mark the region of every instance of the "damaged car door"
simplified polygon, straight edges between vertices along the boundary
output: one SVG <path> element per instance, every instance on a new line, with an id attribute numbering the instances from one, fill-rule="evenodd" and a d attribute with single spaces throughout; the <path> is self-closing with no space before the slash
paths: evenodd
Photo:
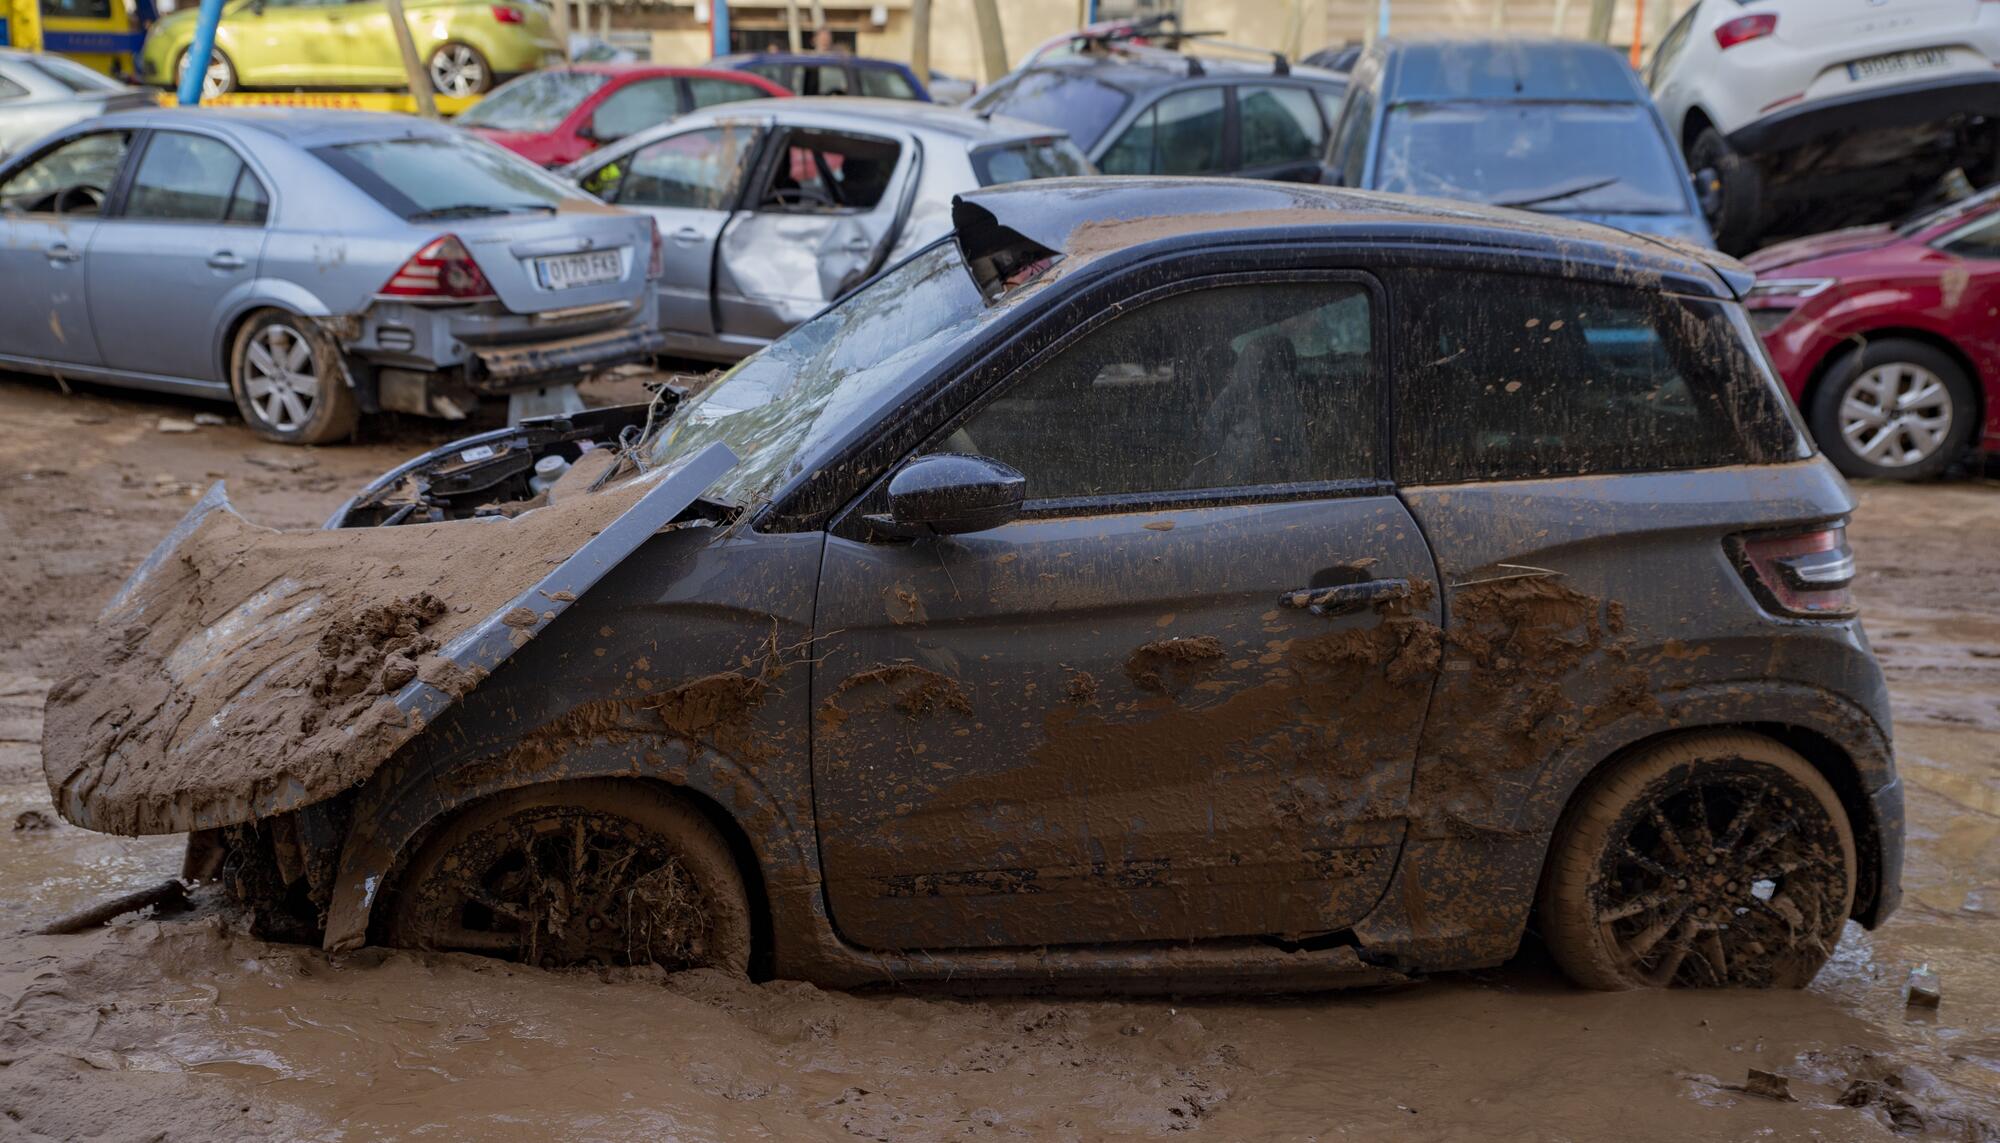
<path id="1" fill-rule="evenodd" d="M 1433 565 L 1423 537 L 1387 482 L 1378 290 L 1369 276 L 1333 270 L 1202 277 L 1218 260 L 1096 290 L 1022 334 L 1000 379 L 832 525 L 825 552 L 816 625 L 813 773 L 822 858 L 833 921 L 846 938 L 874 948 L 983 947 L 1329 933 L 1355 922 L 1379 897 L 1397 858 L 1416 749 L 1439 659 Z M 939 453 L 979 456 L 978 468 L 1024 475 L 1027 499 L 1012 522 L 962 534 L 898 538 L 924 529 L 891 506 L 897 477 Z"/>
<path id="2" fill-rule="evenodd" d="M 816 128 L 787 127 L 762 156 L 743 210 L 730 219 L 721 235 L 716 282 L 716 305 L 721 334 L 733 339 L 760 343 L 777 338 L 879 270 L 907 215 L 921 157 L 913 139 Z"/>

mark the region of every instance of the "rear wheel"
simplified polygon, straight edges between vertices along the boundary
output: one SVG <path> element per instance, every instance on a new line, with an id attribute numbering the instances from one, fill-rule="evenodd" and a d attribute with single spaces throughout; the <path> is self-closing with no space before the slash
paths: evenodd
<path id="1" fill-rule="evenodd" d="M 1713 127 L 1704 127 L 1686 155 L 1702 208 L 1720 249 L 1735 255 L 1748 252 L 1761 234 L 1763 179 L 1757 164 L 1733 150 L 1722 134 Z"/>
<path id="2" fill-rule="evenodd" d="M 289 313 L 272 310 L 255 315 L 238 333 L 231 353 L 231 390 L 245 422 L 262 437 L 288 444 L 323 444 L 343 439 L 353 434 L 359 420 L 359 408 L 338 361 L 337 349 L 304 319 Z"/>
<path id="3" fill-rule="evenodd" d="M 670 969 L 711 967 L 746 975 L 752 946 L 750 911 L 742 877 L 726 841 L 711 822 L 683 800 L 650 786 L 612 780 L 581 780 L 509 791 L 480 802 L 447 823 L 423 845 L 403 875 L 388 934 L 392 945 L 487 954 L 546 967 L 659 964 Z"/>
<path id="4" fill-rule="evenodd" d="M 229 93 L 238 86 L 232 63 L 220 47 L 213 49 L 208 67 L 204 75 L 201 91 L 201 95 L 206 98 Z M 184 49 L 176 62 L 175 79 L 177 90 L 188 66 L 191 50 Z"/>
<path id="5" fill-rule="evenodd" d="M 1717 731 L 1662 744 L 1632 757 L 1591 783 L 1566 813 L 1553 845 L 1539 905 L 1545 941 L 1569 977 L 1585 987 L 1610 990 L 1650 987 L 1803 987 L 1831 955 L 1854 902 L 1857 858 L 1852 829 L 1834 791 L 1822 775 L 1794 751 L 1756 734 Z"/>
<path id="6" fill-rule="evenodd" d="M 1973 386 L 1965 371 L 1946 353 L 1922 342 L 1893 338 L 1870 342 L 1835 365 L 1818 386 L 1807 414 L 1815 440 L 1839 469 L 1850 476 L 1910 481 L 1929 479 L 1942 474 L 1969 446 L 1978 416 Z"/>
<path id="7" fill-rule="evenodd" d="M 438 94 L 461 97 L 483 94 L 492 86 L 493 74 L 484 56 L 475 48 L 459 42 L 448 42 L 435 48 L 426 67 L 434 89 Z"/>

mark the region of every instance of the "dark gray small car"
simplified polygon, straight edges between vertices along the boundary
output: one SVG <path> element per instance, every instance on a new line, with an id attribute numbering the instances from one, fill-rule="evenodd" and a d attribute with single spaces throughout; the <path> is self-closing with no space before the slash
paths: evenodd
<path id="1" fill-rule="evenodd" d="M 1742 314 L 1743 268 L 1593 226 L 1397 197 L 1259 182 L 1083 179 L 1020 184 L 962 195 L 953 230 L 705 388 L 470 437 L 385 474 L 315 533 L 254 530 L 214 490 L 134 576 L 48 702 L 43 752 L 56 805 L 71 822 L 114 832 L 193 831 L 188 873 L 223 880 L 273 928 L 345 950 L 374 940 L 558 964 L 698 964 L 847 985 L 928 980 L 967 985 L 1304 989 L 1503 962 L 1533 922 L 1572 978 L 1593 987 L 1805 984 L 1854 920 L 1873 927 L 1897 905 L 1904 830 L 1885 689 L 1850 596 L 1849 489 L 1803 433 Z"/>

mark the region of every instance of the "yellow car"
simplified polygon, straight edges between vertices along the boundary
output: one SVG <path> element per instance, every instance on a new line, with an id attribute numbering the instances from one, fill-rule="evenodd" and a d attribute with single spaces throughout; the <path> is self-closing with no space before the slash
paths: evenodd
<path id="1" fill-rule="evenodd" d="M 202 84 L 204 97 L 244 88 L 331 88 L 404 87 L 405 79 L 399 50 L 382 0 L 228 0 L 216 37 L 216 50 Z M 404 0 L 410 27 L 434 89 L 442 95 L 479 95 L 506 78 L 560 60 L 561 47 L 552 30 L 547 8 L 537 0 L 470 3 L 459 0 Z M 177 87 L 195 31 L 196 7 L 190 6 L 157 20 L 145 41 L 138 64 L 141 80 L 166 87 Z"/>

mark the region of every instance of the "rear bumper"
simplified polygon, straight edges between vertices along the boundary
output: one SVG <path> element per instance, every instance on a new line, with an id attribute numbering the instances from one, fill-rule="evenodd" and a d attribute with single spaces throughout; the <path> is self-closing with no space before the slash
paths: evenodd
<path id="1" fill-rule="evenodd" d="M 471 378 L 474 387 L 483 390 L 500 390 L 569 382 L 608 367 L 647 360 L 664 349 L 667 338 L 655 329 L 623 328 L 610 331 L 527 345 L 475 349 Z"/>
<path id="2" fill-rule="evenodd" d="M 1857 131 L 1893 129 L 1934 122 L 1961 114 L 2000 116 L 2000 71 L 1991 75 L 1955 76 L 1869 90 L 1851 95 L 1813 101 L 1760 119 L 1728 135 L 1728 143 L 1737 152 L 1754 155 L 1789 150 L 1820 139 Z"/>

